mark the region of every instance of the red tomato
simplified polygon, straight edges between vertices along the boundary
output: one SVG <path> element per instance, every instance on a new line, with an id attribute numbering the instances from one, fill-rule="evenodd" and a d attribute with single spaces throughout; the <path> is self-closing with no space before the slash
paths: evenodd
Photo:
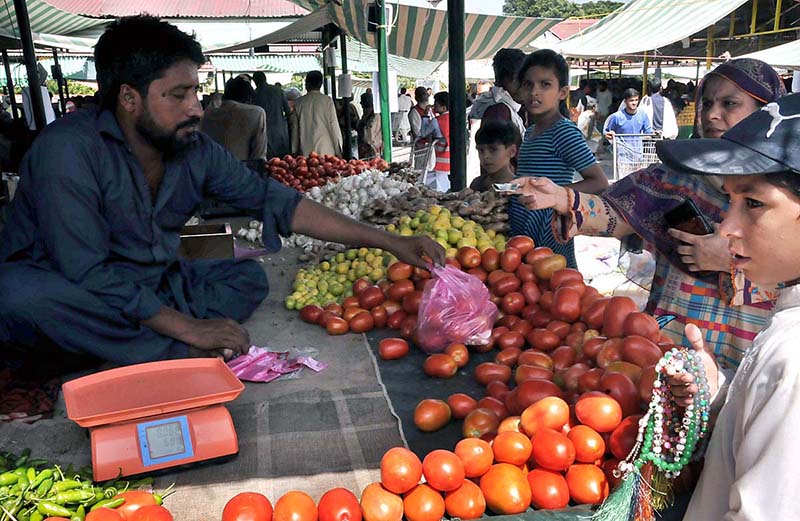
<path id="1" fill-rule="evenodd" d="M 563 255 L 555 254 L 550 256 L 536 260 L 532 263 L 536 277 L 541 280 L 549 280 L 556 271 L 566 268 L 566 259 Z"/>
<path id="2" fill-rule="evenodd" d="M 529 344 L 534 348 L 544 351 L 551 351 L 560 345 L 560 339 L 557 334 L 545 328 L 535 328 L 530 331 L 526 338 Z"/>
<path id="3" fill-rule="evenodd" d="M 446 450 L 438 449 L 429 453 L 423 460 L 423 474 L 428 484 L 437 490 L 445 492 L 457 489 L 461 486 L 465 478 L 465 471 L 463 463 L 455 453 Z"/>
<path id="4" fill-rule="evenodd" d="M 581 423 L 590 427 L 600 433 L 611 432 L 618 426 L 622 419 L 622 410 L 618 402 L 613 397 L 595 394 L 588 395 L 588 394 L 579 399 L 575 406 L 575 412 L 578 419 Z"/>
<path id="5" fill-rule="evenodd" d="M 516 292 L 521 286 L 521 281 L 515 276 L 511 274 L 506 274 L 506 275 L 498 279 L 493 283 L 491 283 L 491 279 L 489 279 L 492 292 L 497 296 L 502 297 L 511 292 Z"/>
<path id="6" fill-rule="evenodd" d="M 530 380 L 538 379 L 549 380 L 553 378 L 553 371 L 548 369 L 531 365 L 521 364 L 516 367 L 514 374 L 514 381 L 518 384 Z M 504 351 L 500 353 L 506 352 Z"/>
<path id="7" fill-rule="evenodd" d="M 482 264 L 482 257 L 480 251 L 476 248 L 468 246 L 462 246 L 458 251 L 455 257 L 464 269 L 476 268 Z"/>
<path id="8" fill-rule="evenodd" d="M 527 281 L 522 284 L 521 291 L 525 299 L 527 304 L 537 304 L 541 297 L 541 291 L 536 283 L 531 281 Z"/>
<path id="9" fill-rule="evenodd" d="M 578 320 L 581 312 L 580 303 L 580 294 L 576 289 L 569 287 L 560 287 L 554 292 L 553 303 L 551 309 L 552 316 L 556 319 L 571 323 Z"/>
<path id="10" fill-rule="evenodd" d="M 482 256 L 482 260 L 481 264 L 484 270 L 491 272 L 499 269 L 500 265 L 500 255 L 495 248 L 489 248 L 483 252 Z"/>
<path id="11" fill-rule="evenodd" d="M 502 350 L 512 348 L 522 349 L 525 345 L 525 337 L 521 333 L 514 331 L 510 331 L 500 336 L 497 342 L 498 347 Z"/>
<path id="12" fill-rule="evenodd" d="M 622 348 L 623 359 L 640 367 L 645 367 L 657 364 L 662 357 L 662 353 L 658 346 L 650 340 L 642 336 L 635 335 L 625 337 Z M 633 312 L 629 317 L 634 316 Z"/>
<path id="13" fill-rule="evenodd" d="M 500 399 L 503 399 L 503 396 L 511 391 L 510 390 L 507 384 L 503 382 L 495 380 L 486 385 L 486 390 L 487 396 L 489 396 Z"/>
<path id="14" fill-rule="evenodd" d="M 509 273 L 514 273 L 517 269 L 522 261 L 522 255 L 518 249 L 511 247 L 507 247 L 500 256 L 500 265 L 503 270 Z"/>
<path id="15" fill-rule="evenodd" d="M 660 335 L 660 331 L 659 326 L 654 317 L 646 313 L 637 311 L 629 314 L 623 323 L 623 332 L 625 336 L 638 335 L 646 338 L 655 343 L 659 341 Z"/>
<path id="16" fill-rule="evenodd" d="M 492 442 L 492 449 L 494 454 L 494 458 L 497 463 L 509 463 L 515 465 L 521 465 L 527 462 L 531 454 L 532 447 L 530 438 L 523 433 L 511 431 L 499 432 Z"/>
<path id="17" fill-rule="evenodd" d="M 402 325 L 407 317 L 407 314 L 401 308 L 393 313 L 390 313 L 387 319 L 387 326 L 392 329 L 401 329 Z"/>
<path id="18" fill-rule="evenodd" d="M 456 374 L 458 367 L 455 361 L 450 355 L 442 353 L 436 353 L 428 356 L 423 365 L 424 372 L 429 376 L 437 378 L 451 378 Z"/>
<path id="19" fill-rule="evenodd" d="M 567 436 L 574 445 L 576 453 L 575 460 L 581 463 L 593 463 L 602 458 L 605 453 L 606 447 L 603 437 L 593 429 L 585 425 L 576 425 L 569 430 Z"/>
<path id="20" fill-rule="evenodd" d="M 604 370 L 600 368 L 595 368 L 589 370 L 578 378 L 578 391 L 584 393 L 590 391 L 598 391 L 600 388 L 600 381 L 604 373 Z"/>
<path id="21" fill-rule="evenodd" d="M 554 370 L 560 370 L 565 369 L 575 363 L 577 359 L 577 351 L 572 347 L 568 345 L 563 345 L 552 351 L 551 356 L 554 363 Z"/>
<path id="22" fill-rule="evenodd" d="M 506 383 L 510 380 L 512 371 L 510 367 L 500 364 L 489 362 L 485 362 L 478 365 L 475 369 L 474 375 L 476 380 L 483 385 L 487 385 L 490 381 L 498 380 Z"/>
<path id="23" fill-rule="evenodd" d="M 562 393 L 559 387 L 551 381 L 542 379 L 532 379 L 521 382 L 512 392 L 513 396 L 516 403 L 516 407 L 509 407 L 510 414 L 520 414 L 530 405 L 546 397 L 561 397 Z"/>
<path id="24" fill-rule="evenodd" d="M 612 432 L 609 438 L 609 447 L 612 454 L 617 458 L 621 460 L 626 458 L 635 445 L 639 427 L 638 423 L 642 416 L 640 415 L 634 415 L 624 418 L 622 421 Z"/>
<path id="25" fill-rule="evenodd" d="M 467 270 L 467 273 L 477 278 L 483 283 L 487 282 L 488 274 L 483 268 L 479 267 L 477 268 L 472 268 Z"/>
<path id="26" fill-rule="evenodd" d="M 427 432 L 432 432 L 441 429 L 450 421 L 452 413 L 447 403 L 441 400 L 435 399 L 426 399 L 419 402 L 414 411 L 414 424 L 421 430 Z"/>
<path id="27" fill-rule="evenodd" d="M 314 324 L 318 323 L 319 318 L 323 311 L 322 307 L 315 305 L 307 305 L 302 308 L 300 312 L 300 318 L 305 322 Z"/>
<path id="28" fill-rule="evenodd" d="M 144 506 L 153 505 L 157 504 L 153 494 L 144 491 L 136 490 L 131 490 L 115 495 L 114 499 L 122 498 L 126 501 L 119 507 L 114 510 L 118 512 L 126 519 L 132 517 L 133 513 L 140 508 Z"/>
<path id="29" fill-rule="evenodd" d="M 477 402 L 474 398 L 462 393 L 457 393 L 449 395 L 447 402 L 452 412 L 453 418 L 458 419 L 463 419 L 473 410 L 477 407 Z"/>
<path id="30" fill-rule="evenodd" d="M 615 337 L 620 337 L 624 335 L 623 326 L 624 322 L 628 315 L 639 310 L 634 301 L 628 297 L 620 296 L 611 298 L 605 310 L 603 322 L 603 335 L 610 338 Z"/>
<path id="31" fill-rule="evenodd" d="M 584 504 L 600 504 L 608 496 L 609 488 L 608 483 L 602 470 L 597 466 L 586 464 L 575 464 L 570 467 L 565 475 L 571 498 L 577 503 Z"/>
<path id="32" fill-rule="evenodd" d="M 349 328 L 354 333 L 362 333 L 370 331 L 374 328 L 374 319 L 369 311 L 361 311 L 351 318 L 349 322 Z"/>
<path id="33" fill-rule="evenodd" d="M 422 464 L 418 457 L 411 451 L 402 447 L 394 447 L 385 453 L 381 460 L 381 484 L 389 491 L 398 494 L 404 493 L 415 487 L 419 482 L 422 476 Z"/>
<path id="34" fill-rule="evenodd" d="M 329 335 L 341 335 L 347 333 L 349 329 L 348 323 L 345 319 L 337 317 L 331 317 L 326 321 L 325 326 L 327 331 Z"/>
<path id="35" fill-rule="evenodd" d="M 606 371 L 600 382 L 600 389 L 612 397 L 619 405 L 621 409 L 623 417 L 637 413 L 640 409 L 640 403 L 638 387 L 634 384 L 632 380 L 624 374 Z"/>
<path id="36" fill-rule="evenodd" d="M 415 289 L 414 283 L 408 279 L 403 279 L 394 283 L 389 287 L 388 292 L 388 298 L 393 301 L 399 302 L 402 301 L 403 297 L 408 294 L 413 292 Z"/>
<path id="37" fill-rule="evenodd" d="M 368 310 L 382 303 L 385 299 L 383 292 L 378 286 L 371 286 L 364 289 L 358 296 L 360 306 Z"/>
<path id="38" fill-rule="evenodd" d="M 621 361 L 623 360 L 623 354 L 622 350 L 623 346 L 623 338 L 610 338 L 605 340 L 601 348 L 596 357 L 597 366 L 603 368 L 607 368 L 611 363 Z"/>
<path id="39" fill-rule="evenodd" d="M 460 488 L 445 493 L 445 508 L 448 515 L 452 518 L 456 518 L 468 520 L 482 517 L 486 509 L 486 502 L 480 487 L 471 481 L 465 480 Z"/>
<path id="40" fill-rule="evenodd" d="M 515 272 L 515 274 L 520 280 L 523 284 L 526 282 L 536 282 L 536 277 L 532 266 L 528 264 L 521 263 Z"/>
<path id="41" fill-rule="evenodd" d="M 361 509 L 357 497 L 349 490 L 342 488 L 336 488 L 326 492 L 320 499 L 318 506 L 319 517 L 319 521 L 361 521 L 362 517 Z"/>
<path id="42" fill-rule="evenodd" d="M 102 507 L 88 513 L 85 518 L 86 521 L 126 521 L 126 519 L 117 509 L 113 509 Z"/>
<path id="43" fill-rule="evenodd" d="M 142 507 L 135 512 L 132 517 L 125 521 L 173 521 L 173 516 L 166 508 L 160 505 L 149 505 Z"/>
<path id="44" fill-rule="evenodd" d="M 649 403 L 652 397 L 653 386 L 656 376 L 655 366 L 648 366 L 643 369 L 638 384 L 639 396 L 642 401 Z"/>
<path id="45" fill-rule="evenodd" d="M 522 235 L 517 235 L 509 239 L 507 243 L 507 248 L 510 247 L 517 249 L 521 255 L 525 255 L 529 252 L 533 250 L 534 246 L 534 242 L 532 238 L 528 236 Z"/>
<path id="46" fill-rule="evenodd" d="M 570 332 L 571 325 L 569 323 L 562 320 L 552 320 L 547 324 L 546 328 L 556 334 L 560 339 L 565 339 Z"/>
<path id="47" fill-rule="evenodd" d="M 532 493 L 531 505 L 538 509 L 561 509 L 568 506 L 570 498 L 569 489 L 566 481 L 564 477 L 561 473 L 538 468 L 532 470 L 528 473 L 527 477 Z"/>
<path id="48" fill-rule="evenodd" d="M 401 521 L 403 514 L 403 501 L 401 497 L 387 490 L 379 483 L 372 483 L 366 487 L 362 493 L 360 504 L 364 521 Z"/>
<path id="49" fill-rule="evenodd" d="M 403 500 L 404 514 L 407 521 L 440 521 L 444 515 L 445 511 L 445 503 L 441 493 L 427 484 L 419 484 L 405 495 Z"/>
<path id="50" fill-rule="evenodd" d="M 495 413 L 496 416 L 501 420 L 507 417 L 509 413 L 506 407 L 505 408 L 504 402 L 496 398 L 490 396 L 486 396 L 477 401 L 477 408 L 483 408 L 488 409 Z"/>
<path id="51" fill-rule="evenodd" d="M 548 428 L 556 430 L 560 430 L 569 420 L 569 407 L 563 399 L 557 397 L 550 396 L 541 399 L 525 408 L 521 416 L 521 424 L 522 428 L 527 435 L 534 437 L 540 428 Z"/>
<path id="52" fill-rule="evenodd" d="M 602 329 L 606 308 L 610 302 L 610 298 L 601 298 L 591 302 L 587 307 L 582 307 L 581 320 L 586 323 L 589 328 L 596 329 Z"/>
<path id="53" fill-rule="evenodd" d="M 525 298 L 521 292 L 510 292 L 503 296 L 502 307 L 503 312 L 509 315 L 518 315 L 525 306 Z"/>
<path id="54" fill-rule="evenodd" d="M 493 453 L 491 445 L 485 440 L 478 438 L 466 438 L 459 441 L 456 445 L 454 451 L 461 461 L 464 467 L 466 477 L 473 478 L 479 477 L 489 470 L 493 463 Z"/>
<path id="55" fill-rule="evenodd" d="M 223 510 L 222 517 L 222 521 L 272 521 L 273 509 L 272 505 L 266 496 L 259 493 L 249 492 L 243 492 L 230 499 L 226 504 Z"/>
<path id="56" fill-rule="evenodd" d="M 364 278 L 360 278 L 353 283 L 352 287 L 354 296 L 357 298 L 361 295 L 362 292 L 371 286 L 370 280 Z M 346 307 L 348 306 L 343 306 Z"/>
<path id="57" fill-rule="evenodd" d="M 553 255 L 555 253 L 548 247 L 536 247 L 525 255 L 525 262 L 528 264 L 533 264 L 537 260 L 544 258 L 547 258 Z"/>
<path id="58" fill-rule="evenodd" d="M 402 302 L 403 310 L 410 315 L 416 315 L 418 311 L 422 295 L 422 291 L 414 291 L 404 296 Z"/>
<path id="59" fill-rule="evenodd" d="M 522 352 L 517 362 L 520 364 L 532 365 L 546 369 L 553 369 L 553 361 L 549 355 L 543 352 L 533 349 L 529 349 Z"/>
<path id="60" fill-rule="evenodd" d="M 487 434 L 496 433 L 500 420 L 494 412 L 488 409 L 482 408 L 476 408 L 465 417 L 462 430 L 464 438 L 479 438 Z"/>
<path id="61" fill-rule="evenodd" d="M 494 361 L 499 364 L 506 365 L 512 368 L 517 365 L 518 358 L 521 353 L 521 349 L 514 347 L 509 347 L 511 348 L 506 348 L 498 352 L 496 356 Z"/>
<path id="62" fill-rule="evenodd" d="M 448 346 L 445 350 L 445 354 L 446 354 L 452 357 L 459 369 L 466 366 L 469 361 L 469 354 L 468 350 L 464 344 L 455 343 Z"/>
<path id="63" fill-rule="evenodd" d="M 279 498 L 274 507 L 273 516 L 273 521 L 317 521 L 318 513 L 317 507 L 314 501 L 307 493 L 300 491 L 289 491 Z"/>
<path id="64" fill-rule="evenodd" d="M 388 319 L 388 315 L 386 310 L 383 305 L 379 305 L 372 309 L 370 312 L 372 316 L 375 328 L 381 328 L 385 327 Z"/>
<path id="65" fill-rule="evenodd" d="M 345 319 L 349 323 L 352 318 L 357 314 L 363 312 L 368 312 L 367 310 L 359 306 L 349 306 L 345 307 L 341 318 Z"/>
<path id="66" fill-rule="evenodd" d="M 565 269 L 558 270 L 554 272 L 550 280 L 550 288 L 554 290 L 561 286 L 564 283 L 570 281 L 583 283 L 583 276 L 579 271 L 571 268 L 563 268 Z"/>
<path id="67" fill-rule="evenodd" d="M 561 471 L 565 470 L 574 463 L 575 459 L 576 453 L 573 443 L 563 434 L 553 429 L 541 427 L 537 430 L 533 438 L 532 445 L 532 456 L 537 465 L 550 470 Z"/>
<path id="68" fill-rule="evenodd" d="M 492 466 L 480 479 L 480 488 L 484 495 L 488 508 L 498 514 L 518 514 L 524 512 L 531 505 L 531 491 L 530 486 L 520 467 L 506 463 L 499 463 Z"/>
<path id="69" fill-rule="evenodd" d="M 402 280 L 411 278 L 411 277 L 414 272 L 414 268 L 412 265 L 402 262 L 398 261 L 389 266 L 387 270 L 387 277 L 390 281 L 395 282 Z"/>

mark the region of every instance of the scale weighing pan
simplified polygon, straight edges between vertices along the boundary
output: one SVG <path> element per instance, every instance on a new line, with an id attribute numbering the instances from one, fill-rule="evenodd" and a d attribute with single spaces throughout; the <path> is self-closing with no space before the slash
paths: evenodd
<path id="1" fill-rule="evenodd" d="M 198 358 L 161 361 L 134 365 L 104 371 L 66 382 L 63 389 L 68 417 L 81 426 L 90 430 L 94 479 L 100 481 L 182 465 L 238 453 L 238 441 L 230 413 L 222 404 L 234 400 L 245 387 L 223 361 L 215 358 Z"/>

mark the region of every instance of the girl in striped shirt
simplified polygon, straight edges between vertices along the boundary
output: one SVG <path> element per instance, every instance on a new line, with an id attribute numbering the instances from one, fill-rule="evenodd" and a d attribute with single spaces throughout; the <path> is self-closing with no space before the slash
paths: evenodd
<path id="1" fill-rule="evenodd" d="M 519 95 L 534 123 L 526 131 L 517 160 L 517 177 L 545 177 L 560 185 L 565 185 L 582 192 L 599 193 L 609 185 L 604 172 L 589 149 L 576 125 L 564 116 L 566 109 L 565 101 L 569 93 L 569 66 L 563 57 L 551 50 L 539 50 L 527 56 L 519 72 L 520 88 Z M 566 256 L 568 267 L 577 268 L 572 240 L 565 244 L 559 243 L 552 234 L 552 209 L 529 210 L 514 197 L 509 209 L 512 235 L 530 235 L 537 246 L 547 246 L 556 253 Z M 575 174 L 580 173 L 582 180 L 574 182 Z"/>

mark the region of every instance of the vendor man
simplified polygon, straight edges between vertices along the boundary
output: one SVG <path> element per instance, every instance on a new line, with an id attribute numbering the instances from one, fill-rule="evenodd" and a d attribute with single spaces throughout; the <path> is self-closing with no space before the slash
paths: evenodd
<path id="1" fill-rule="evenodd" d="M 197 129 L 203 112 L 198 99 L 198 67 L 206 61 L 197 40 L 172 25 L 147 15 L 120 19 L 110 25 L 95 46 L 95 64 L 103 107 L 97 111 L 79 111 L 50 125 L 39 136 L 21 164 L 20 185 L 0 237 L 0 346 L 15 346 L 30 350 L 48 348 L 93 355 L 122 365 L 187 355 L 229 356 L 246 351 L 250 344 L 247 331 L 240 325 L 268 294 L 268 284 L 262 268 L 255 261 L 189 261 L 177 258 L 181 228 L 205 196 L 262 216 L 264 245 L 273 252 L 280 248 L 279 236 L 298 232 L 325 240 L 387 249 L 406 262 L 423 266 L 423 255 L 442 264 L 445 251 L 431 239 L 419 237 L 401 238 L 360 223 L 313 202 L 272 180 L 264 181 Z"/>

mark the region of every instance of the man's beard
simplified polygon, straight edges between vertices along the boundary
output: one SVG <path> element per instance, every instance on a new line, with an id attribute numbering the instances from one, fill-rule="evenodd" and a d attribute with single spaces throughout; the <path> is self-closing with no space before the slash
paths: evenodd
<path id="1" fill-rule="evenodd" d="M 181 123 L 171 132 L 165 131 L 157 126 L 149 111 L 146 108 L 142 115 L 136 123 L 136 129 L 151 145 L 168 157 L 176 155 L 184 150 L 194 143 L 197 139 L 197 131 L 193 131 L 184 137 L 178 137 L 178 131 L 183 128 L 196 126 L 200 123 L 200 118 L 191 118 Z"/>

